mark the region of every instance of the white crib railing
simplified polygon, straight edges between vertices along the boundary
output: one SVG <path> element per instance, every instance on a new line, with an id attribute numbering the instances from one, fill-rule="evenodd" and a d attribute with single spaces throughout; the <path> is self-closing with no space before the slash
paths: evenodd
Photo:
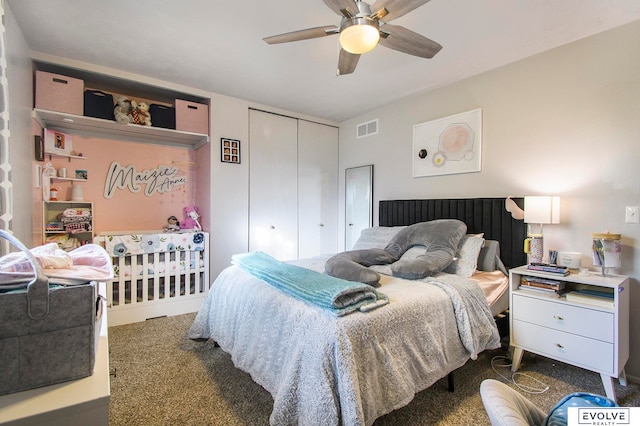
<path id="1" fill-rule="evenodd" d="M 209 233 L 202 232 L 204 239 L 202 245 L 204 250 L 194 250 L 179 245 L 171 251 L 158 251 L 150 253 L 130 253 L 115 256 L 111 252 L 114 269 L 114 279 L 107 283 L 107 302 L 110 327 L 162 316 L 171 316 L 197 311 L 209 288 Z M 94 242 L 105 247 L 107 239 L 113 234 L 95 236 Z M 122 232 L 118 235 L 136 236 L 137 234 Z M 158 234 L 159 239 L 167 234 Z M 154 234 L 146 234 L 147 239 Z"/>

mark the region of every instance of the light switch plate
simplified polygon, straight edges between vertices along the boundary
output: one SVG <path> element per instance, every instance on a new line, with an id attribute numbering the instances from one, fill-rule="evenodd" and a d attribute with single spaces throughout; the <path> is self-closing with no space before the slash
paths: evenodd
<path id="1" fill-rule="evenodd" d="M 625 222 L 628 223 L 640 224 L 640 206 L 627 206 L 625 212 Z"/>

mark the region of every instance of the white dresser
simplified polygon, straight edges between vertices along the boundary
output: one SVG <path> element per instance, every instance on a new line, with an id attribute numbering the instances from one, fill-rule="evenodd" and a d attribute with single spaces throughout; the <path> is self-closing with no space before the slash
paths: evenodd
<path id="1" fill-rule="evenodd" d="M 613 378 L 618 378 L 621 384 L 626 385 L 624 368 L 629 356 L 629 277 L 617 275 L 604 276 L 596 272 L 591 272 L 587 275 L 571 274 L 565 277 L 528 270 L 526 266 L 510 269 L 510 345 L 514 348 L 513 356 L 512 371 L 518 371 L 525 350 L 599 373 L 601 377 L 607 397 L 616 401 L 613 383 Z M 579 290 L 597 290 L 613 293 L 613 303 L 609 308 L 591 304 L 568 301 L 565 295 L 519 288 L 522 276 L 546 278 L 565 282 L 566 291 Z"/>

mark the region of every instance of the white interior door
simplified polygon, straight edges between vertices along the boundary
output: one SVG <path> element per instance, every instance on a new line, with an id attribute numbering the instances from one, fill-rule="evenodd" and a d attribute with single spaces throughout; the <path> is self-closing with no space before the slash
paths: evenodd
<path id="1" fill-rule="evenodd" d="M 346 169 L 345 174 L 345 249 L 350 250 L 364 229 L 372 226 L 373 218 L 373 165 L 364 166 Z"/>
<path id="2" fill-rule="evenodd" d="M 298 124 L 298 202 L 299 238 L 299 258 L 307 258 L 321 254 L 338 252 L 338 203 L 337 199 L 338 189 L 338 128 L 299 119 Z"/>
<path id="3" fill-rule="evenodd" d="M 297 120 L 287 117 L 254 110 L 250 110 L 249 133 L 250 142 L 249 213 L 249 251 L 263 251 L 280 260 L 296 259 L 298 255 L 297 174 Z"/>

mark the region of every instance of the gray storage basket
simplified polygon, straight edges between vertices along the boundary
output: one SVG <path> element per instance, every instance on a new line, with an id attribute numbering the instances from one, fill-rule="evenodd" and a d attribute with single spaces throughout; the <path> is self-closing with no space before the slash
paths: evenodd
<path id="1" fill-rule="evenodd" d="M 4 286 L 0 279 L 0 395 L 26 390 L 81 378 L 92 375 L 95 361 L 95 337 L 96 305 L 98 301 L 97 288 L 95 281 L 72 285 L 62 285 L 50 284 L 39 263 L 25 246 L 13 236 L 0 229 L 0 237 L 6 239 L 24 252 L 32 265 L 36 276 L 31 275 L 21 288 L 14 277 L 11 285 Z"/>

